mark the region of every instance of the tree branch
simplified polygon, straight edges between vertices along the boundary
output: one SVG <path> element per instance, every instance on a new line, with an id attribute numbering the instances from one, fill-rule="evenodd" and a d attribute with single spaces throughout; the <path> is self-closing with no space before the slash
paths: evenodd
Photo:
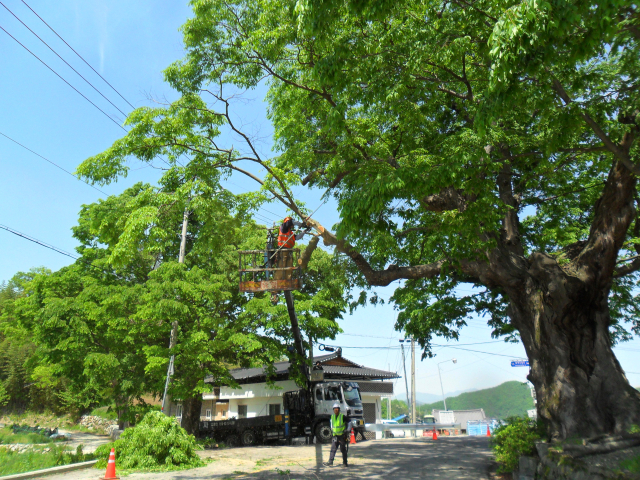
<path id="1" fill-rule="evenodd" d="M 628 151 L 634 139 L 633 133 L 627 132 L 623 137 L 622 145 L 616 145 L 606 134 L 597 122 L 585 111 L 581 111 L 581 115 L 585 121 L 587 123 L 609 151 L 631 172 L 640 176 L 640 167 L 633 162 L 630 157 Z M 554 89 L 566 105 L 574 103 L 560 82 L 552 74 L 552 80 Z"/>
<path id="2" fill-rule="evenodd" d="M 463 190 L 450 187 L 448 187 L 443 189 L 437 194 L 430 195 L 419 200 L 421 206 L 428 211 L 439 213 L 445 211 L 457 210 L 461 212 L 465 211 L 469 203 L 473 202 L 477 196 L 464 194 Z"/>

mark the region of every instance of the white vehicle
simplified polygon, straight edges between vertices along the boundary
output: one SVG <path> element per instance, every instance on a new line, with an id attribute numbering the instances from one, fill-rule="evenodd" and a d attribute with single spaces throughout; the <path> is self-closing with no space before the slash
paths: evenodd
<path id="1" fill-rule="evenodd" d="M 388 434 L 390 438 L 404 438 L 406 435 L 404 430 L 400 429 L 390 429 Z M 395 420 L 382 420 L 383 425 L 384 424 L 395 425 L 401 425 Z"/>

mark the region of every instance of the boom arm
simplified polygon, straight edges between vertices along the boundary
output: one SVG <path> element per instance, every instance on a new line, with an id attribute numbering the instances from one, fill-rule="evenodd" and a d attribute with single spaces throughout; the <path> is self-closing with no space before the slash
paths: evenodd
<path id="1" fill-rule="evenodd" d="M 284 295 L 286 302 L 288 313 L 291 321 L 293 336 L 294 334 L 294 344 L 297 352 L 300 357 L 304 359 L 306 358 L 305 351 L 302 340 L 302 338 L 295 309 L 293 297 L 292 292 L 287 290 L 288 291 L 284 291 Z M 305 378 L 307 377 L 306 369 L 304 365 L 302 365 L 301 368 L 302 373 Z"/>

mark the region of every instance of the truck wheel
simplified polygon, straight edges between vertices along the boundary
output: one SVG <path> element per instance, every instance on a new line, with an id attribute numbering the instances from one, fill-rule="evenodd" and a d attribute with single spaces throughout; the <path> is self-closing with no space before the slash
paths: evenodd
<path id="1" fill-rule="evenodd" d="M 329 421 L 324 421 L 319 423 L 316 427 L 315 432 L 316 437 L 320 443 L 327 444 L 331 443 L 332 439 L 332 432 Z"/>
<path id="2" fill-rule="evenodd" d="M 257 436 L 255 432 L 251 430 L 247 430 L 242 433 L 241 438 L 242 444 L 245 446 L 250 446 L 255 444 L 257 440 Z"/>
<path id="3" fill-rule="evenodd" d="M 226 439 L 226 444 L 230 447 L 235 447 L 239 445 L 239 439 L 237 435 L 229 435 Z"/>

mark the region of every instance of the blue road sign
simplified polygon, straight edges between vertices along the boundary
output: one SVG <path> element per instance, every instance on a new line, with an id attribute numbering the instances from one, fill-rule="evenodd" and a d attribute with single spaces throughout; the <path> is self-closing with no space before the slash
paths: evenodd
<path id="1" fill-rule="evenodd" d="M 511 366 L 514 367 L 529 367 L 529 361 L 527 360 L 514 360 L 512 361 L 511 362 Z"/>

